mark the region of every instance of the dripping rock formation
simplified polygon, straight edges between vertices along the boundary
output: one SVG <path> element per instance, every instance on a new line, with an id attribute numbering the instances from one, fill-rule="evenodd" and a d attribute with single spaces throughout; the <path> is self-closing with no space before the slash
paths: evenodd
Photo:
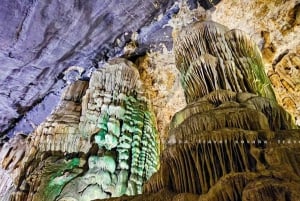
<path id="1" fill-rule="evenodd" d="M 35 131 L 26 138 L 21 134 L 11 138 L 9 142 L 3 145 L 0 153 L 1 169 L 0 181 L 2 181 L 0 191 L 1 201 L 11 200 L 18 201 L 48 201 L 52 200 L 67 201 L 82 201 L 126 195 L 133 195 L 142 193 L 142 185 L 158 169 L 159 147 L 155 119 L 139 78 L 139 73 L 132 62 L 122 59 L 115 59 L 99 70 L 94 72 L 89 82 L 79 80 L 69 86 L 63 95 L 59 106 L 47 120 L 37 127 Z"/>
<path id="2" fill-rule="evenodd" d="M 4 70 L 0 77 L 0 188 L 0 201 L 46 201 L 133 200 L 247 201 L 268 200 L 300 201 L 300 161 L 299 98 L 299 45 L 295 43 L 289 46 L 289 40 L 298 41 L 299 23 L 299 2 L 295 0 L 273 2 L 257 0 L 251 1 L 187 0 L 177 1 L 169 0 L 147 1 L 103 1 L 102 5 L 93 1 L 44 1 L 32 1 L 18 2 L 4 0 L 0 6 L 0 43 L 0 59 Z M 242 8 L 243 14 L 234 11 L 246 3 L 250 4 L 249 13 Z M 7 19 L 11 21 L 9 28 L 5 31 Z M 210 20 L 215 19 L 226 26 Z M 236 27 L 245 30 L 251 37 Z M 272 10 L 278 11 L 279 18 Z M 247 26 L 240 26 L 246 21 Z"/>
<path id="3" fill-rule="evenodd" d="M 259 46 L 261 50 L 266 71 L 274 88 L 278 102 L 281 105 L 289 112 L 295 116 L 297 125 L 300 126 L 300 93 L 299 89 L 300 83 L 299 77 L 300 73 L 299 63 L 300 37 L 300 5 L 298 0 L 289 0 L 285 1 L 281 0 L 255 0 L 251 1 L 245 0 L 239 0 L 237 1 L 221 1 L 217 6 L 216 12 L 212 16 L 213 20 L 227 26 L 231 29 L 241 29 L 247 33 Z"/>
<path id="4" fill-rule="evenodd" d="M 237 30 L 230 30 L 222 25 L 211 21 L 196 22 L 182 30 L 175 40 L 176 64 L 181 74 L 182 87 L 184 88 L 187 106 L 174 115 L 171 123 L 166 146 L 162 153 L 160 169 L 150 179 L 144 186 L 144 195 L 111 199 L 110 200 L 160 200 L 235 201 L 279 200 L 286 201 L 291 200 L 295 201 L 300 200 L 299 169 L 300 131 L 295 125 L 294 119 L 277 103 L 270 83 L 263 69 L 262 60 L 257 47 L 247 35 Z"/>

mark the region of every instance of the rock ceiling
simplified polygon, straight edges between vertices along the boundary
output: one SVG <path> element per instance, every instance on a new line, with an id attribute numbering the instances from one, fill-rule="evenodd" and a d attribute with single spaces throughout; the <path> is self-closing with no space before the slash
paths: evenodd
<path id="1" fill-rule="evenodd" d="M 0 79 L 0 99 L 1 105 L 0 114 L 0 132 L 3 133 L 13 126 L 12 123 L 18 119 L 47 96 L 58 93 L 68 80 L 78 77 L 89 76 L 90 70 L 96 68 L 99 61 L 121 55 L 123 47 L 131 40 L 132 33 L 140 31 L 142 27 L 148 27 L 155 17 L 156 19 L 159 14 L 168 12 L 169 17 L 177 10 L 173 6 L 174 1 L 170 0 L 146 1 L 113 1 L 109 0 L 101 1 L 79 1 L 75 0 L 69 1 L 14 1 L 6 0 L 1 2 L 0 11 L 0 57 L 2 73 Z M 163 20 L 155 27 L 151 27 L 143 32 L 147 37 L 140 38 L 144 44 L 162 42 L 166 38 L 148 39 L 155 32 L 165 33 L 167 29 L 159 30 L 165 22 Z M 80 66 L 74 70 L 67 71 L 72 66 Z M 45 103 L 43 107 L 52 106 Z M 40 108 L 38 113 L 46 109 Z M 74 73 L 68 77 L 67 73 Z M 84 76 L 81 74 L 85 70 Z"/>

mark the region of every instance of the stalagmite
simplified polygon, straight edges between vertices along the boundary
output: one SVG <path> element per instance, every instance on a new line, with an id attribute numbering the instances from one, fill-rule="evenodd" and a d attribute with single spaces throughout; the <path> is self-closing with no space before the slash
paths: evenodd
<path id="1" fill-rule="evenodd" d="M 4 201 L 12 200 L 17 201 L 52 201 L 56 200 L 63 201 L 82 201 L 126 195 L 133 195 L 142 193 L 142 184 L 158 169 L 159 147 L 155 119 L 152 113 L 149 101 L 145 98 L 138 71 L 132 62 L 122 59 L 116 59 L 109 62 L 102 68 L 94 72 L 89 82 L 79 80 L 72 84 L 65 90 L 60 103 L 50 117 L 25 139 L 22 135 L 18 135 L 2 146 L 0 154 L 0 162 L 3 174 L 1 177 L 6 185 L 0 185 L 0 193 L 5 194 Z"/>
<path id="2" fill-rule="evenodd" d="M 174 47 L 176 55 L 176 65 L 181 74 L 182 86 L 184 90 L 187 106 L 179 111 L 173 116 L 168 135 L 167 143 L 162 153 L 160 169 L 150 179 L 144 186 L 144 197 L 133 197 L 127 200 L 152 200 L 158 195 L 165 196 L 167 200 L 177 201 L 181 200 L 214 201 L 239 201 L 270 200 L 295 201 L 300 200 L 299 170 L 300 164 L 299 156 L 300 146 L 300 130 L 297 130 L 291 116 L 281 107 L 277 103 L 269 81 L 264 71 L 263 65 L 259 50 L 246 34 L 238 30 L 231 30 L 217 23 L 209 21 L 205 22 L 196 22 L 183 29 L 174 40 Z M 111 200 L 123 200 L 121 198 Z"/>

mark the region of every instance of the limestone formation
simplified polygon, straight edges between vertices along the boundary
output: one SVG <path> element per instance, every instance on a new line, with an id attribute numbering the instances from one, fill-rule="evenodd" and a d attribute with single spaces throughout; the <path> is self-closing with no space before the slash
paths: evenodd
<path id="1" fill-rule="evenodd" d="M 5 183 L 0 185 L 0 194 L 6 196 L 0 201 L 52 201 L 56 200 L 63 201 L 82 201 L 126 195 L 133 195 L 142 193 L 142 185 L 158 169 L 159 147 L 155 119 L 148 100 L 144 95 L 143 87 L 140 80 L 138 71 L 132 62 L 123 59 L 116 59 L 111 61 L 102 68 L 94 72 L 89 82 L 80 80 L 70 85 L 63 95 L 59 105 L 49 118 L 25 139 L 22 135 L 18 135 L 2 146 L 0 155 L 1 177 Z"/>
<path id="2" fill-rule="evenodd" d="M 0 193 L 5 200 L 18 201 L 35 201 L 46 200 L 53 201 L 120 200 L 159 200 L 174 201 L 187 200 L 210 201 L 244 201 L 271 200 L 294 201 L 300 200 L 300 162 L 299 158 L 300 148 L 300 131 L 295 125 L 294 118 L 279 105 L 275 97 L 270 81 L 265 73 L 260 51 L 253 41 L 242 31 L 229 29 L 223 25 L 210 21 L 191 23 L 174 35 L 174 46 L 176 58 L 176 66 L 181 76 L 181 82 L 187 105 L 173 116 L 164 150 L 160 156 L 155 119 L 138 71 L 134 64 L 124 59 L 115 59 L 94 72 L 89 82 L 80 80 L 69 86 L 62 98 L 60 105 L 46 121 L 36 128 L 34 132 L 26 138 L 21 134 L 14 137 L 6 144 L 2 145 L 0 151 L 1 179 L 5 183 L 0 185 Z M 282 63 L 290 60 L 284 57 Z M 280 61 L 277 66 L 273 64 L 280 69 Z"/>
<path id="3" fill-rule="evenodd" d="M 278 100 L 285 108 L 288 112 L 293 113 L 296 117 L 296 124 L 300 126 L 300 67 L 300 46 L 290 51 L 287 51 L 284 55 L 275 62 L 274 61 L 273 66 L 270 70 L 268 74 L 272 83 L 275 88 L 274 89 L 278 95 Z"/>
<path id="4" fill-rule="evenodd" d="M 254 44 L 243 32 L 236 30 L 230 30 L 219 24 L 210 21 L 208 22 L 197 22 L 189 26 L 175 39 L 176 61 L 181 74 L 182 85 L 186 95 L 187 106 L 175 114 L 171 122 L 167 144 L 162 153 L 160 169 L 150 179 L 144 186 L 144 194 L 140 196 L 111 199 L 112 200 L 168 200 L 177 201 L 181 200 L 214 201 L 246 201 L 269 200 L 296 201 L 300 199 L 300 173 L 299 168 L 300 132 L 295 125 L 294 119 L 277 103 L 269 81 L 264 71 L 259 50 Z"/>
<path id="5" fill-rule="evenodd" d="M 270 83 L 264 71 L 263 65 L 259 50 L 255 44 L 244 34 L 238 30 L 230 30 L 226 27 L 207 21 L 203 23 L 194 23 L 181 31 L 179 35 L 175 40 L 175 51 L 177 67 L 181 73 L 182 77 L 182 84 L 185 91 L 186 101 L 189 103 L 194 101 L 198 98 L 211 92 L 219 89 L 223 89 L 238 92 L 245 92 L 256 93 L 264 97 L 276 99 Z"/>
<path id="6" fill-rule="evenodd" d="M 281 0 L 255 0 L 251 1 L 245 0 L 240 0 L 236 1 L 222 1 L 216 6 L 216 10 L 212 15 L 213 20 L 227 26 L 231 29 L 241 29 L 247 33 L 258 45 L 261 50 L 266 71 L 271 81 L 279 104 L 283 106 L 286 110 L 295 116 L 297 125 L 300 126 L 300 110 L 299 105 L 300 101 L 299 96 L 299 71 L 297 61 L 299 59 L 300 23 L 300 5 L 298 0 L 289 0 L 285 1 Z"/>

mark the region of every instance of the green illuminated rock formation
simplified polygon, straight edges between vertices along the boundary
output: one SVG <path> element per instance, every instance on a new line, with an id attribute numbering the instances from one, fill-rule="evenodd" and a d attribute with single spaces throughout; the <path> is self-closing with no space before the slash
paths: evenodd
<path id="1" fill-rule="evenodd" d="M 159 146 L 155 119 L 151 111 L 150 105 L 143 90 L 138 71 L 132 62 L 122 59 L 116 59 L 111 61 L 102 68 L 94 72 L 90 81 L 78 81 L 68 87 L 63 96 L 60 104 L 50 117 L 25 139 L 22 135 L 18 135 L 2 147 L 0 155 L 2 171 L 1 179 L 6 181 L 6 186 L 0 186 L 0 193 L 6 196 L 1 201 L 11 200 L 18 201 L 83 201 L 127 195 L 134 195 L 142 193 L 142 185 L 157 170 L 159 163 Z"/>

